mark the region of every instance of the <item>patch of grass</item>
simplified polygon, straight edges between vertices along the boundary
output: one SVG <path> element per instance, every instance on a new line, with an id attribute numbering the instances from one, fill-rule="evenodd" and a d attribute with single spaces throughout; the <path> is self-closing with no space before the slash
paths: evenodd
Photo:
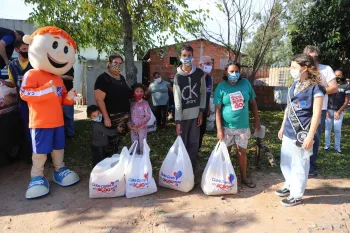
<path id="1" fill-rule="evenodd" d="M 324 133 L 321 139 L 318 162 L 319 172 L 321 175 L 331 177 L 339 177 L 350 178 L 350 145 L 347 143 L 350 139 L 350 113 L 346 112 L 344 117 L 342 135 L 342 148 L 343 154 L 338 154 L 333 151 L 326 152 L 322 150 L 324 143 Z M 76 136 L 74 139 L 67 141 L 66 150 L 66 161 L 69 166 L 78 166 L 84 169 L 91 170 L 91 151 L 90 147 L 91 139 L 91 122 L 87 120 L 76 121 Z M 153 168 L 155 174 L 157 174 L 164 159 L 170 147 L 176 139 L 175 124 L 170 122 L 166 131 L 159 131 L 148 134 L 148 143 L 151 149 L 151 160 Z M 266 135 L 264 141 L 275 155 L 276 161 L 279 165 L 280 157 L 280 153 L 281 141 L 278 139 L 277 134 L 282 122 L 283 115 L 283 111 L 261 111 L 260 116 L 261 124 L 266 125 Z M 216 132 L 207 132 L 204 138 L 201 151 L 202 157 L 199 157 L 199 166 L 204 169 L 208 159 L 217 142 Z M 255 170 L 254 164 L 255 154 L 255 139 L 252 137 L 248 145 L 249 171 Z M 272 168 L 268 167 L 266 157 L 262 154 L 261 163 L 261 170 L 267 172 L 280 172 L 280 167 Z M 131 144 L 130 136 L 128 133 L 124 138 L 123 143 L 120 145 L 129 147 Z M 238 170 L 236 156 L 231 156 L 238 176 Z M 253 133 L 253 125 L 251 127 Z"/>

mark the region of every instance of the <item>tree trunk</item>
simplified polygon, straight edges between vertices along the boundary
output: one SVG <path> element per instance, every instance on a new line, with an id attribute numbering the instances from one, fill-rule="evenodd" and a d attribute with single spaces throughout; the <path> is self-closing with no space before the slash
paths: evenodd
<path id="1" fill-rule="evenodd" d="M 124 40 L 123 42 L 124 44 L 125 68 L 126 78 L 127 84 L 130 86 L 135 83 L 137 82 L 137 69 L 134 62 L 133 43 L 133 29 L 131 16 L 128 10 L 127 5 L 127 0 L 119 0 L 119 4 L 121 8 L 122 18 L 123 18 Z"/>

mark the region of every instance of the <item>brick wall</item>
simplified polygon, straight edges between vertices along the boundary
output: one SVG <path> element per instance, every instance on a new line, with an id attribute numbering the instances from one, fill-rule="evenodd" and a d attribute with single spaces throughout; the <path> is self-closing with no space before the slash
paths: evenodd
<path id="1" fill-rule="evenodd" d="M 214 59 L 214 64 L 212 74 L 214 78 L 216 83 L 222 80 L 223 72 L 220 68 L 220 59 L 228 59 L 228 52 L 224 47 L 206 40 L 194 40 L 187 43 L 194 48 L 194 59 L 193 64 L 199 67 L 199 61 L 201 56 L 211 56 L 212 59 Z M 170 75 L 176 73 L 176 67 L 174 65 L 170 65 L 170 57 L 179 57 L 175 46 L 171 46 L 164 48 L 154 49 L 150 51 L 150 63 L 149 61 L 150 69 L 149 76 L 151 81 L 153 78 L 153 72 L 159 72 L 162 77 L 167 80 Z M 162 59 L 158 54 L 161 49 L 165 52 L 165 55 Z"/>

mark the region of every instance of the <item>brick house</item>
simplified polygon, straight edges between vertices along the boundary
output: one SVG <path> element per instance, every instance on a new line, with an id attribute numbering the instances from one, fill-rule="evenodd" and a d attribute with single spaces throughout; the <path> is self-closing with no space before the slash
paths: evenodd
<path id="1" fill-rule="evenodd" d="M 229 58 L 227 49 L 223 46 L 204 39 L 198 39 L 196 40 L 189 41 L 179 44 L 175 44 L 164 47 L 158 48 L 150 49 L 147 53 L 143 58 L 144 62 L 143 69 L 143 77 L 145 77 L 152 82 L 154 72 L 159 72 L 163 79 L 168 80 L 170 76 L 176 73 L 176 69 L 181 63 L 179 60 L 179 50 L 182 45 L 187 44 L 194 48 L 194 65 L 199 66 L 199 61 L 201 56 L 211 56 L 213 63 L 213 69 L 211 73 L 214 80 L 214 84 L 219 83 L 222 79 L 224 73 L 223 69 Z M 239 55 L 238 61 L 240 61 L 242 56 L 246 55 L 242 53 L 240 57 Z"/>

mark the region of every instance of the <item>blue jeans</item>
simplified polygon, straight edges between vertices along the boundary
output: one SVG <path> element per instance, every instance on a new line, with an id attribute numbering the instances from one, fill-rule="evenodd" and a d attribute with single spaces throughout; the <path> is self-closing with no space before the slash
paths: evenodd
<path id="1" fill-rule="evenodd" d="M 322 110 L 321 117 L 321 121 L 316 132 L 314 139 L 313 154 L 310 158 L 310 169 L 309 173 L 314 173 L 316 169 L 316 163 L 318 156 L 318 151 L 320 143 L 320 139 L 322 134 L 322 132 L 325 127 L 325 122 L 327 110 Z"/>
<path id="2" fill-rule="evenodd" d="M 335 110 L 328 110 L 331 116 L 331 119 L 327 117 L 326 119 L 325 132 L 325 148 L 329 148 L 331 143 L 330 144 L 331 138 L 331 134 L 333 125 L 334 123 L 334 133 L 335 137 L 334 144 L 334 149 L 338 150 L 336 151 L 341 151 L 340 146 L 341 132 L 342 124 L 344 113 L 342 112 L 339 119 L 337 121 L 334 117 Z"/>
<path id="3" fill-rule="evenodd" d="M 65 135 L 69 137 L 74 137 L 75 133 L 74 128 L 74 105 L 63 105 L 62 108 L 63 106 L 64 121 Z"/>

